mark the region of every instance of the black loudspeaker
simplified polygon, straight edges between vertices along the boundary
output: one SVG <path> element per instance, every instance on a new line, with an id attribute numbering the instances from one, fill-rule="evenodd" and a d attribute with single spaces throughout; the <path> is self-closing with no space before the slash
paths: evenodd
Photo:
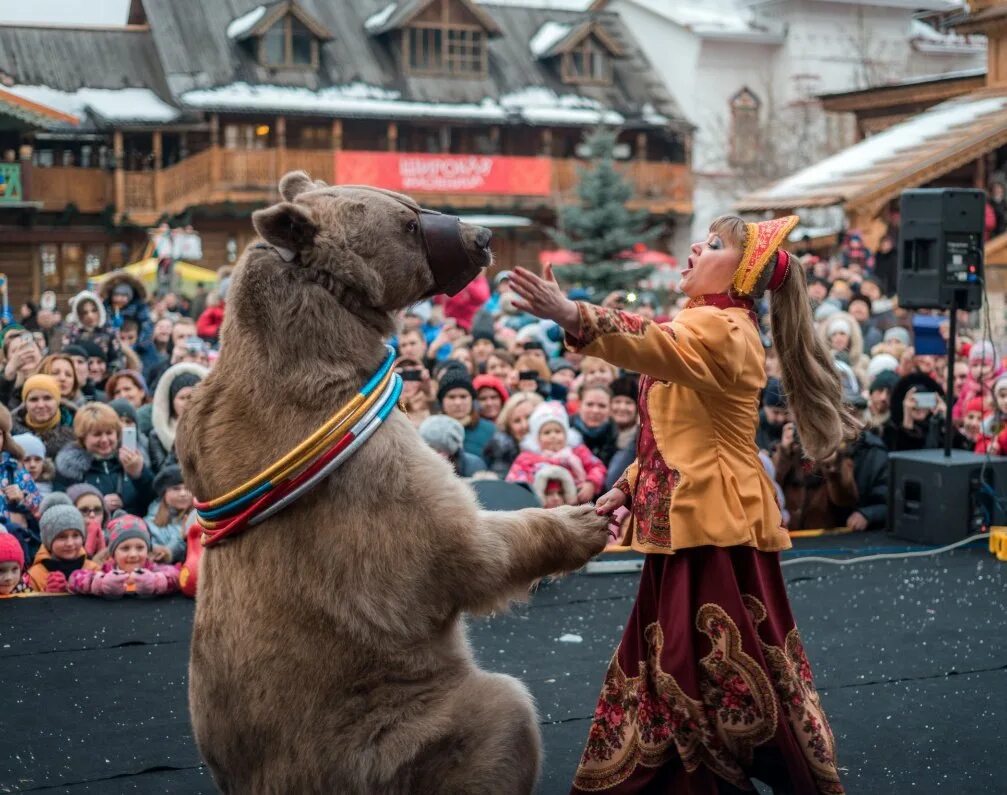
<path id="1" fill-rule="evenodd" d="M 898 537 L 928 545 L 945 545 L 979 532 L 990 525 L 1005 524 L 1004 512 L 992 494 L 1002 497 L 1007 493 L 1007 458 L 991 458 L 964 451 L 955 451 L 947 458 L 941 448 L 889 454 L 889 480 L 888 527 Z"/>
<path id="2" fill-rule="evenodd" d="M 981 308 L 984 265 L 984 226 L 986 195 L 981 189 L 909 189 L 901 194 L 899 251 L 897 292 L 901 308 L 949 309 L 953 304 L 965 309 L 973 310 Z"/>

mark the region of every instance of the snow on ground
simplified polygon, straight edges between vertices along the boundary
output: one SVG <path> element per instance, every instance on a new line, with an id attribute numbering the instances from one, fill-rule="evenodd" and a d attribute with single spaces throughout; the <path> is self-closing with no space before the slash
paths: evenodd
<path id="1" fill-rule="evenodd" d="M 245 14 L 233 20 L 228 26 L 226 30 L 226 34 L 229 39 L 237 39 L 256 25 L 266 12 L 266 8 L 263 4 L 254 8 Z"/>
<path id="2" fill-rule="evenodd" d="M 175 120 L 180 114 L 178 110 L 163 101 L 147 88 L 102 89 L 84 88 L 72 93 L 57 90 L 44 86 L 15 85 L 5 88 L 9 92 L 31 101 L 83 119 L 89 109 L 104 119 L 112 121 L 134 121 L 167 122 Z"/>

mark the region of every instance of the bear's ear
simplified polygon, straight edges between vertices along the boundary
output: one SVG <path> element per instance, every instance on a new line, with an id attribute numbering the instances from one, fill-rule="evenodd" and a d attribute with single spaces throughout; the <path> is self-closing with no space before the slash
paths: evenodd
<path id="1" fill-rule="evenodd" d="M 310 190 L 327 187 L 326 183 L 319 181 L 313 181 L 309 175 L 302 170 L 290 172 L 280 179 L 279 190 L 281 197 L 287 201 L 294 201 L 301 194 Z"/>
<path id="2" fill-rule="evenodd" d="M 252 217 L 253 226 L 259 235 L 267 242 L 283 252 L 295 252 L 312 245 L 318 231 L 318 226 L 311 211 L 306 207 L 288 202 L 283 202 L 271 207 L 253 212 Z"/>

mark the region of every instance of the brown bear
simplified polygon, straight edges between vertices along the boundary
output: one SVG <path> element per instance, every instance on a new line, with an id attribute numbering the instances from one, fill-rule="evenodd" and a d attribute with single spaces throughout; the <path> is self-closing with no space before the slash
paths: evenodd
<path id="1" fill-rule="evenodd" d="M 203 552 L 190 659 L 190 709 L 196 741 L 221 791 L 238 795 L 257 793 L 529 793 L 538 775 L 542 750 L 533 701 L 519 680 L 478 669 L 466 637 L 463 613 L 492 611 L 526 594 L 536 578 L 577 569 L 605 546 L 607 521 L 588 506 L 508 512 L 482 512 L 469 486 L 454 476 L 449 464 L 424 445 L 406 414 L 397 410 L 339 470 L 278 515 Z M 218 498 L 259 473 L 316 430 L 366 383 L 386 355 L 384 341 L 394 332 L 393 314 L 435 291 L 437 265 L 424 243 L 418 206 L 406 196 L 359 187 L 329 187 L 295 171 L 280 181 L 281 203 L 253 214 L 254 227 L 265 242 L 249 247 L 233 274 L 219 360 L 192 399 L 178 430 L 177 450 L 186 480 L 199 500 Z M 491 262 L 488 230 L 461 224 L 461 243 L 473 275 Z"/>

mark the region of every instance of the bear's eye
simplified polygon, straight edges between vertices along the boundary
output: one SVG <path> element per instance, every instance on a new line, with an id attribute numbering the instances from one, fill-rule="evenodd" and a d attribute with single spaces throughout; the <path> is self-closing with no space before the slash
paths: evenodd
<path id="1" fill-rule="evenodd" d="M 416 220 L 409 220 L 406 225 L 406 229 L 408 233 L 413 234 L 418 230 L 418 224 Z"/>

